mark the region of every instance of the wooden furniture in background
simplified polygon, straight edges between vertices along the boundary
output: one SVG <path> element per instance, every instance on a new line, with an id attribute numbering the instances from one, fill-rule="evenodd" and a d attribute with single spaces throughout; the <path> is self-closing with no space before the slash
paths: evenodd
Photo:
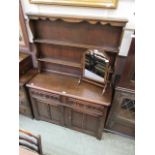
<path id="1" fill-rule="evenodd" d="M 19 131 L 19 145 L 24 147 L 25 148 L 29 149 L 38 153 L 38 154 L 42 155 L 42 151 L 41 140 L 41 136 L 39 135 L 35 135 L 28 131 L 21 129 Z"/>
<path id="2" fill-rule="evenodd" d="M 33 117 L 32 110 L 28 95 L 27 90 L 27 88 L 25 86 L 28 81 L 34 76 L 38 73 L 37 72 L 35 69 L 32 69 L 33 65 L 32 67 L 32 60 L 30 55 L 20 52 L 19 53 L 19 111 L 20 113 L 30 117 L 32 118 Z"/>
<path id="3" fill-rule="evenodd" d="M 79 84 L 79 79 L 83 76 L 85 65 L 85 54 L 88 49 L 100 49 L 107 53 L 110 58 L 110 62 L 112 69 L 115 63 L 115 58 L 119 50 L 123 28 L 127 22 L 126 20 L 94 19 L 84 19 L 80 17 L 75 19 L 71 17 L 65 18 L 61 17 L 29 14 L 30 27 L 32 31 L 35 45 L 37 50 L 38 70 L 39 73 L 33 79 L 28 82 L 27 86 L 29 90 L 32 106 L 35 118 L 57 124 L 95 136 L 100 139 L 102 138 L 102 133 L 104 126 L 107 110 L 111 103 L 112 95 L 112 88 L 108 87 L 104 95 L 102 95 L 102 88 L 90 83 L 83 81 Z"/>
<path id="4" fill-rule="evenodd" d="M 25 21 L 24 16 L 23 10 L 22 7 L 21 0 L 19 0 L 19 50 L 25 52 L 29 52 L 29 41 L 28 34 Z"/>
<path id="5" fill-rule="evenodd" d="M 19 52 L 19 76 L 22 76 L 23 75 L 29 70 L 33 67 L 32 62 L 32 60 L 31 55 L 21 52 Z"/>
<path id="6" fill-rule="evenodd" d="M 130 136 L 134 137 L 135 133 L 135 81 L 135 38 L 132 38 L 131 46 L 130 47 L 129 52 L 124 70 L 124 71 L 120 80 L 118 84 L 116 85 L 114 98 L 111 109 L 109 114 L 108 119 L 106 123 L 106 128 L 111 131 L 113 132 L 117 132 Z"/>

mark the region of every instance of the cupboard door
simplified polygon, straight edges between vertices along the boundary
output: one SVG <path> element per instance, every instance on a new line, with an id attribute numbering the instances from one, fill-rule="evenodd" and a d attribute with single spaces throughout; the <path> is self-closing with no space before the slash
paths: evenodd
<path id="1" fill-rule="evenodd" d="M 95 136 L 100 139 L 101 139 L 102 135 L 102 133 L 104 126 L 106 110 L 107 109 L 103 106 L 99 105 L 90 103 L 86 101 L 79 100 L 77 99 L 69 98 L 68 100 L 68 104 L 70 108 L 68 108 L 66 117 L 67 115 L 69 122 L 70 123 L 66 122 L 68 123 L 70 128 Z"/>
<path id="2" fill-rule="evenodd" d="M 133 137 L 135 136 L 135 103 L 135 97 L 134 93 L 125 91 L 123 90 L 117 90 L 116 88 L 116 90 L 112 106 L 109 114 L 108 117 L 107 121 L 106 126 L 107 129 L 113 132 L 121 133 L 122 134 Z"/>
<path id="3" fill-rule="evenodd" d="M 34 98 L 32 100 L 34 115 L 35 113 L 35 118 L 38 119 L 39 119 L 50 122 L 62 125 L 64 125 L 63 110 L 64 109 L 63 106 L 55 104 L 53 101 L 54 100 L 42 100 Z"/>
<path id="4" fill-rule="evenodd" d="M 71 128 L 77 130 L 77 131 L 81 131 L 88 134 L 95 136 L 99 135 L 98 134 L 98 132 L 100 125 L 100 118 L 99 116 L 97 117 L 81 112 L 74 109 L 71 109 L 71 114 L 70 118 L 71 116 L 70 123 L 71 125 L 70 126 Z"/>

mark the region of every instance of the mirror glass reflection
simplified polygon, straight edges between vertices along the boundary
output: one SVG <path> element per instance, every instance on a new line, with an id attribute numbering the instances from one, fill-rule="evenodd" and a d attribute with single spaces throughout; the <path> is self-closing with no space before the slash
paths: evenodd
<path id="1" fill-rule="evenodd" d="M 86 51 L 85 56 L 85 64 L 84 77 L 100 83 L 105 83 L 107 79 L 107 75 L 109 66 L 109 61 L 108 57 L 104 51 L 100 51 L 96 49 L 88 49 L 90 50 Z"/>

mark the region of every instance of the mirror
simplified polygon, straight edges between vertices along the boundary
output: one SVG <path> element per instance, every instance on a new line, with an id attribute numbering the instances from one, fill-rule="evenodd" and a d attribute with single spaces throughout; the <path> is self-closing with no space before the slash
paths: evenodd
<path id="1" fill-rule="evenodd" d="M 84 80 L 85 80 L 89 82 L 93 83 L 102 87 L 105 89 L 109 80 L 109 74 L 111 70 L 110 64 L 110 60 L 106 53 L 103 51 L 96 49 L 90 49 L 85 52 L 85 66 L 83 76 Z"/>

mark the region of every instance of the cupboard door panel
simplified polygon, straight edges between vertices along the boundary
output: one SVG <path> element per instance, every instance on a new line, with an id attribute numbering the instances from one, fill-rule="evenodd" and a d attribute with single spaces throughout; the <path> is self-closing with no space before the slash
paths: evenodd
<path id="1" fill-rule="evenodd" d="M 84 117 L 83 113 L 81 113 L 77 111 L 72 110 L 71 123 L 73 127 L 83 128 L 83 125 Z"/>
<path id="2" fill-rule="evenodd" d="M 99 126 L 99 118 L 98 117 L 94 117 L 90 115 L 85 115 L 85 123 L 84 121 L 85 125 L 85 129 L 89 131 L 96 132 Z"/>
<path id="3" fill-rule="evenodd" d="M 52 122 L 53 120 L 54 122 L 63 124 L 63 119 L 62 121 L 63 117 L 63 107 L 61 106 L 51 106 L 50 104 L 50 110 Z"/>
<path id="4" fill-rule="evenodd" d="M 35 118 L 38 119 L 39 119 L 50 122 L 62 125 L 64 125 L 64 119 L 63 117 L 64 113 L 64 109 L 63 111 L 64 107 L 62 105 L 58 105 L 58 102 L 56 102 L 57 100 L 51 99 L 47 99 L 43 98 L 41 100 L 40 97 L 36 98 L 37 97 L 32 97 L 33 110 L 35 114 Z"/>
<path id="5" fill-rule="evenodd" d="M 37 101 L 37 105 L 38 111 L 39 116 L 43 118 L 50 119 L 49 107 L 50 109 L 49 105 L 39 101 Z"/>

